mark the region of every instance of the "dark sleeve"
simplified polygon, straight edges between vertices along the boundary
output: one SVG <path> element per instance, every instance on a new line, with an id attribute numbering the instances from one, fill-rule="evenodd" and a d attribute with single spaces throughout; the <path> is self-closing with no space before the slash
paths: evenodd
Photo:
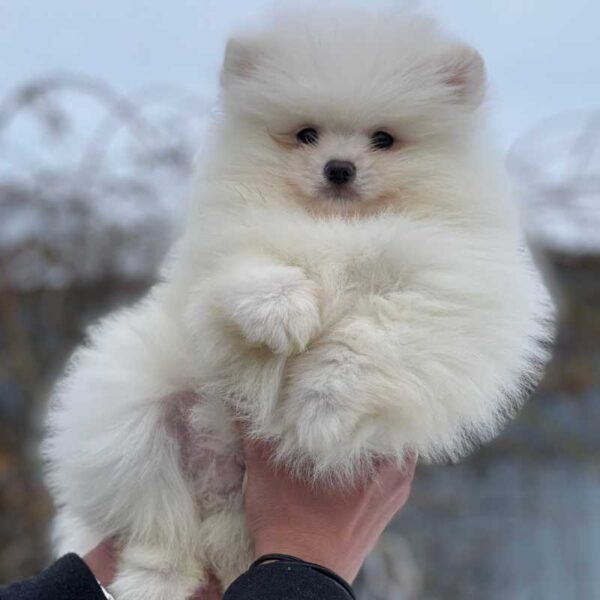
<path id="1" fill-rule="evenodd" d="M 105 600 L 105 596 L 95 578 L 83 560 L 75 554 L 67 554 L 37 576 L 5 587 L 0 587 L 0 600 Z"/>
<path id="2" fill-rule="evenodd" d="M 273 562 L 256 566 L 251 568 L 231 584 L 223 596 L 223 600 L 352 600 L 352 596 L 338 583 L 326 575 L 302 564 L 296 564 L 284 562 Z"/>

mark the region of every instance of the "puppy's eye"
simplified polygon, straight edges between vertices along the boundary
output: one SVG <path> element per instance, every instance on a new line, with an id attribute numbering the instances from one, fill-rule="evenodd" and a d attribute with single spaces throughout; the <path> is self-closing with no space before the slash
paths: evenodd
<path id="1" fill-rule="evenodd" d="M 296 137 L 299 143 L 307 145 L 317 145 L 319 137 L 317 130 L 313 128 L 304 128 L 297 133 Z"/>
<path id="2" fill-rule="evenodd" d="M 371 145 L 373 149 L 379 150 L 383 150 L 388 149 L 392 147 L 395 141 L 393 136 L 388 133 L 384 131 L 377 131 L 372 135 L 371 140 Z"/>

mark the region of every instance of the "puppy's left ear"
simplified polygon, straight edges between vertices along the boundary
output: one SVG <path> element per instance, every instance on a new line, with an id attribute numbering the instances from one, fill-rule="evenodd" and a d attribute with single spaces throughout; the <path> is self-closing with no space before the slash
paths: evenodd
<path id="1" fill-rule="evenodd" d="M 451 96 L 451 100 L 455 103 L 465 105 L 474 109 L 480 106 L 484 99 L 486 91 L 486 71 L 483 59 L 477 51 L 469 46 L 457 43 L 444 53 L 438 73 Z"/>
<path id="2" fill-rule="evenodd" d="M 251 38 L 236 37 L 229 39 L 226 47 L 223 65 L 221 72 L 221 82 L 223 86 L 235 79 L 251 77 L 254 72 L 262 54 L 262 50 L 258 41 Z"/>

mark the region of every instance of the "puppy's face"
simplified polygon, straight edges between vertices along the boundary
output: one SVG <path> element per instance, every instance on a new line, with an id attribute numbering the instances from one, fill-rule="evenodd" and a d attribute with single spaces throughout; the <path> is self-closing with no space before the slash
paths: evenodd
<path id="1" fill-rule="evenodd" d="M 359 215 L 370 214 L 391 205 L 398 197 L 400 180 L 395 176 L 398 164 L 405 160 L 400 154 L 406 151 L 406 143 L 390 126 L 372 127 L 367 124 L 363 127 L 316 121 L 304 124 L 288 132 L 270 132 L 271 136 L 280 147 L 282 168 L 281 179 L 291 191 L 292 197 L 306 209 L 317 214 L 333 214 L 338 213 Z"/>
<path id="2" fill-rule="evenodd" d="M 475 123 L 475 113 L 482 100 L 485 76 L 481 57 L 472 49 L 444 38 L 431 21 L 399 13 L 390 18 L 347 14 L 331 19 L 305 15 L 276 23 L 272 29 L 243 39 L 229 41 L 222 76 L 223 103 L 230 122 L 231 160 L 238 161 L 237 167 L 314 213 L 362 216 L 390 209 L 405 210 L 407 202 L 426 195 L 434 180 L 443 181 L 464 148 Z"/>

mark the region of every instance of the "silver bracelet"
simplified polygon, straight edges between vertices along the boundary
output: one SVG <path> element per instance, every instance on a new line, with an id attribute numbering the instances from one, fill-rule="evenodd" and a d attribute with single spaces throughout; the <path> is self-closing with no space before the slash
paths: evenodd
<path id="1" fill-rule="evenodd" d="M 115 600 L 114 596 L 107 591 L 101 583 L 97 580 L 96 580 L 98 584 L 106 599 L 107 600 Z"/>

